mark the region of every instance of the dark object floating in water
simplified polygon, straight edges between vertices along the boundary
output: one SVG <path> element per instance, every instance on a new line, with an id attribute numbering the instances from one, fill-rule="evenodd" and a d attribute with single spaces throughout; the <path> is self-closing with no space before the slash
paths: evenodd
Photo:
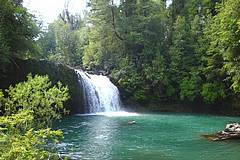
<path id="1" fill-rule="evenodd" d="M 217 141 L 231 139 L 240 139 L 240 124 L 238 123 L 229 123 L 231 124 L 227 124 L 224 130 L 216 133 L 214 134 L 207 135 L 203 135 L 203 137 L 207 138 L 209 140 L 213 141 Z"/>
<path id="2" fill-rule="evenodd" d="M 128 124 L 131 125 L 136 124 L 136 121 L 129 121 Z"/>

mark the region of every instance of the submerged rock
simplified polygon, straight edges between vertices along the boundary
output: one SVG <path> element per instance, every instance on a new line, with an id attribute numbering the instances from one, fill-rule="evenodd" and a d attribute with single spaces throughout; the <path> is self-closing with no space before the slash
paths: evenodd
<path id="1" fill-rule="evenodd" d="M 217 141 L 221 140 L 234 139 L 240 139 L 240 124 L 238 123 L 229 123 L 231 124 L 227 124 L 224 130 L 216 133 L 214 134 L 204 135 L 202 136 L 208 139 L 208 140 Z"/>

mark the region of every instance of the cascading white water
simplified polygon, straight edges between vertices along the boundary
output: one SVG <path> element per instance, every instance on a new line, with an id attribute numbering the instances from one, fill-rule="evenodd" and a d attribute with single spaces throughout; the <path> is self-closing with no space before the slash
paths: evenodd
<path id="1" fill-rule="evenodd" d="M 100 75 L 95 75 L 89 74 L 80 70 L 75 70 L 78 74 L 79 78 L 79 80 L 81 80 L 84 92 L 85 108 L 86 112 L 89 113 L 109 112 L 113 112 L 120 111 L 121 105 L 118 88 L 112 83 L 111 82 L 108 77 Z"/>

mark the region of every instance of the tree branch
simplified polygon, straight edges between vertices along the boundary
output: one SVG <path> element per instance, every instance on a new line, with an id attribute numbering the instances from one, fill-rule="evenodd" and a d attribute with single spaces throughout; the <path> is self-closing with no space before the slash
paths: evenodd
<path id="1" fill-rule="evenodd" d="M 116 30 L 115 21 L 114 6 L 113 8 L 114 5 L 113 0 L 111 0 L 111 6 L 112 20 L 112 24 L 114 31 L 114 32 L 117 37 L 118 38 L 123 41 L 124 40 Z"/>

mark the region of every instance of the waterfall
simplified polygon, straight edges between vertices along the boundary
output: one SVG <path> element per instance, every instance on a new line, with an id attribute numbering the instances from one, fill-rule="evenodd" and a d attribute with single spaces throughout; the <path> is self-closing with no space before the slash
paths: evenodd
<path id="1" fill-rule="evenodd" d="M 121 105 L 118 88 L 112 83 L 111 82 L 108 77 L 100 75 L 95 75 L 89 74 L 80 70 L 75 70 L 78 74 L 79 81 L 81 81 L 82 86 L 83 86 L 85 106 L 85 112 L 88 113 L 110 112 L 113 112 L 120 111 Z"/>

